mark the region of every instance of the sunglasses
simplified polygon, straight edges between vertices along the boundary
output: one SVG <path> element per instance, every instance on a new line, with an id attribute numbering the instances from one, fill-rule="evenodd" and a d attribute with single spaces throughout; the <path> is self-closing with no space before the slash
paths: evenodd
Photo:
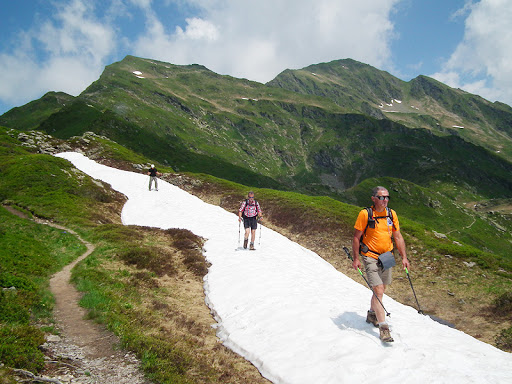
<path id="1" fill-rule="evenodd" d="M 387 199 L 388 201 L 390 200 L 390 196 L 376 196 L 374 197 L 382 201 L 383 200 Z"/>

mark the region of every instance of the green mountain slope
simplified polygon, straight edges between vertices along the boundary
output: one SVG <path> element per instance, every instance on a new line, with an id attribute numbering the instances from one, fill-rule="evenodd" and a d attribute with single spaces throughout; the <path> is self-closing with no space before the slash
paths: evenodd
<path id="1" fill-rule="evenodd" d="M 108 66 L 100 78 L 72 102 L 41 123 L 39 128 L 62 139 L 90 131 L 109 137 L 130 149 L 138 151 L 176 169 L 208 173 L 224 178 L 256 185 L 302 190 L 314 193 L 339 193 L 369 177 L 388 176 L 403 178 L 427 187 L 438 180 L 466 186 L 487 198 L 511 196 L 512 190 L 509 175 L 511 168 L 509 163 L 453 135 L 443 137 L 434 135 L 429 130 L 409 128 L 386 119 L 376 119 L 364 114 L 349 113 L 359 108 L 354 96 L 351 104 L 341 104 L 348 91 L 339 89 L 339 99 L 330 99 L 328 91 L 310 95 L 216 74 L 199 65 L 179 66 L 129 56 L 122 61 Z M 353 61 L 344 61 L 342 66 L 325 65 L 311 66 L 319 73 L 310 76 L 312 85 L 320 73 L 335 79 L 351 65 L 357 67 L 358 73 L 344 74 L 351 84 L 360 79 L 356 94 L 369 105 L 385 97 L 405 97 L 400 91 L 401 82 L 387 74 Z"/>
<path id="2" fill-rule="evenodd" d="M 41 98 L 33 101 L 21 107 L 15 107 L 4 114 L 0 116 L 0 125 L 1 125 L 21 130 L 28 130 L 37 129 L 40 124 L 53 114 L 57 112 L 66 105 L 71 103 L 74 99 L 74 97 L 62 92 L 49 92 Z"/>
<path id="3" fill-rule="evenodd" d="M 508 228 L 512 228 L 506 215 L 494 221 L 487 217 L 498 199 L 506 204 L 512 197 L 512 164 L 504 158 L 506 152 L 496 153 L 488 149 L 494 132 L 502 132 L 502 146 L 508 146 L 507 137 L 508 106 L 489 103 L 479 97 L 455 90 L 424 76 L 407 83 L 367 65 L 348 60 L 310 66 L 306 70 L 286 71 L 268 85 L 216 74 L 201 65 L 180 66 L 128 56 L 124 60 L 106 67 L 102 76 L 81 94 L 41 121 L 38 128 L 52 135 L 64 139 L 91 131 L 114 140 L 122 146 L 178 171 L 200 172 L 257 187 L 291 190 L 316 195 L 321 194 L 362 205 L 362 200 L 349 200 L 359 193 L 367 205 L 367 180 L 387 182 L 390 177 L 424 190 L 419 196 L 440 194 L 439 202 L 424 206 L 424 199 L 411 199 L 407 189 L 398 189 L 406 198 L 402 210 L 431 229 L 453 233 L 458 241 L 464 239 L 471 245 L 504 255 L 512 251 Z M 481 119 L 490 129 L 473 130 L 447 127 L 443 119 L 453 119 L 463 115 L 467 121 Z M 23 130 L 31 126 L 15 122 L 42 116 L 39 111 L 32 108 L 34 103 L 17 109 L 18 120 L 12 119 L 5 125 Z M 408 111 L 413 99 L 439 113 L 441 117 Z M 489 240 L 497 228 L 506 228 L 495 233 L 501 242 Z M 392 106 L 380 106 L 386 98 L 393 98 Z M 471 138 L 461 137 L 465 131 L 475 133 Z M 403 112 L 389 112 L 390 108 L 402 108 Z M 488 208 L 462 210 L 475 205 Z M 418 220 L 416 207 L 424 207 Z M 479 223 L 463 231 L 474 219 Z M 421 128 L 421 124 L 433 123 L 431 127 Z M 462 219 L 454 207 L 461 207 Z M 480 116 L 474 113 L 477 106 L 481 112 Z"/>
<path id="4" fill-rule="evenodd" d="M 453 89 L 440 82 L 425 76 L 419 76 L 409 82 L 405 82 L 385 72 L 350 59 L 312 65 L 299 70 L 286 70 L 266 85 L 287 89 L 303 94 L 319 95 L 331 99 L 339 105 L 351 108 L 358 112 L 381 119 L 386 118 L 413 128 L 424 128 L 440 135 L 455 135 L 499 154 L 510 161 L 512 157 L 512 107 L 498 102 L 492 103 L 478 96 L 470 94 L 459 89 Z"/>
<path id="5" fill-rule="evenodd" d="M 29 137 L 50 140 L 56 150 L 79 150 L 98 161 L 135 171 L 150 160 L 130 151 L 107 139 L 92 134 L 61 141 L 36 133 L 0 127 L 0 199 L 9 211 L 0 206 L 0 236 L 3 247 L 0 251 L 0 356 L 0 378 L 7 382 L 13 373 L 9 368 L 29 370 L 46 377 L 54 371 L 55 361 L 43 355 L 44 334 L 57 332 L 51 320 L 53 301 L 47 290 L 49 275 L 84 251 L 83 246 L 69 233 L 13 216 L 11 209 L 71 227 L 96 246 L 96 250 L 74 269 L 73 281 L 83 293 L 81 304 L 88 312 L 88 317 L 105 325 L 119 337 L 122 347 L 137 353 L 148 378 L 157 382 L 225 383 L 228 376 L 231 382 L 263 382 L 257 370 L 218 343 L 211 325 L 211 312 L 204 302 L 203 277 L 207 267 L 201 254 L 202 240 L 189 232 L 176 229 L 165 230 L 121 225 L 120 218 L 124 197 L 111 189 L 109 185 L 92 179 L 76 169 L 67 161 L 39 152 L 47 146 L 28 145 L 16 137 Z M 414 267 L 414 283 L 424 309 L 457 325 L 462 331 L 505 349 L 510 345 L 510 310 L 506 310 L 507 294 L 510 290 L 512 265 L 510 254 L 498 255 L 453 242 L 451 236 L 438 240 L 429 228 L 435 226 L 443 229 L 457 228 L 470 235 L 472 226 L 479 225 L 479 234 L 486 235 L 478 218 L 473 225 L 468 210 L 461 210 L 449 196 L 403 180 L 382 178 L 366 180 L 345 192 L 345 199 L 366 206 L 368 189 L 377 184 L 388 185 L 393 196 L 392 205 L 398 211 Z M 328 197 L 308 196 L 299 193 L 255 188 L 256 193 L 264 204 L 266 224 L 317 248 L 319 254 L 341 271 L 359 282 L 360 277 L 338 253 L 340 244 L 347 244 L 352 233 L 352 226 L 359 208 Z M 175 175 L 161 168 L 169 182 L 180 180 L 183 188 L 198 194 L 205 194 L 228 210 L 236 209 L 239 199 L 250 187 L 203 175 L 185 174 Z M 397 278 L 389 295 L 408 305 L 414 305 L 406 278 Z M 496 314 L 497 300 L 504 301 L 502 315 Z M 463 266 L 462 261 L 477 262 L 472 268 Z M 463 277 L 453 275 L 463 267 Z M 510 237 L 502 239 L 510 243 Z"/>
<path id="6" fill-rule="evenodd" d="M 331 99 L 337 104 L 353 112 L 362 112 L 370 116 L 378 118 L 385 118 L 377 106 L 381 104 L 383 100 L 401 99 L 403 95 L 402 90 L 403 82 L 386 72 L 377 70 L 369 65 L 349 59 L 344 60 L 338 60 L 328 63 L 323 63 L 309 66 L 300 70 L 285 70 L 266 85 L 290 90 L 296 93 L 317 95 Z"/>

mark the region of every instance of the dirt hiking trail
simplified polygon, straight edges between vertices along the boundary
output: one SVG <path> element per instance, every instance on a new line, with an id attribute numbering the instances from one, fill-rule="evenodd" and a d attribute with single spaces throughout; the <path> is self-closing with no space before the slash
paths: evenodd
<path id="1" fill-rule="evenodd" d="M 87 381 L 77 379 L 68 382 L 73 383 L 96 383 L 100 384 L 121 383 L 148 383 L 138 369 L 138 362 L 133 355 L 114 348 L 119 342 L 115 335 L 89 320 L 85 320 L 86 310 L 78 305 L 81 295 L 70 282 L 71 272 L 74 266 L 92 253 L 96 247 L 84 240 L 72 230 L 50 223 L 45 223 L 75 235 L 87 248 L 86 252 L 53 276 L 50 281 L 50 289 L 56 300 L 54 311 L 54 315 L 57 325 L 61 332 L 60 340 L 54 342 L 48 341 L 50 350 L 54 349 L 57 353 L 65 353 L 73 345 L 73 353 L 80 352 L 79 356 L 86 374 Z"/>
<path id="2" fill-rule="evenodd" d="M 50 289 L 55 298 L 54 317 L 60 335 L 48 335 L 43 347 L 47 360 L 47 368 L 36 382 L 100 384 L 151 384 L 143 375 L 139 368 L 139 362 L 133 353 L 119 350 L 119 340 L 116 336 L 91 320 L 85 320 L 86 310 L 78 305 L 81 295 L 74 286 L 70 283 L 71 271 L 75 265 L 91 254 L 95 248 L 92 244 L 84 240 L 75 231 L 42 219 L 34 218 L 35 223 L 48 225 L 72 234 L 78 238 L 87 248 L 86 252 L 53 276 L 50 281 Z M 29 218 L 25 215 L 11 207 L 3 206 L 12 213 L 27 220 Z M 23 372 L 17 371 L 18 375 L 23 376 Z M 26 376 L 30 377 L 29 372 L 25 372 Z"/>

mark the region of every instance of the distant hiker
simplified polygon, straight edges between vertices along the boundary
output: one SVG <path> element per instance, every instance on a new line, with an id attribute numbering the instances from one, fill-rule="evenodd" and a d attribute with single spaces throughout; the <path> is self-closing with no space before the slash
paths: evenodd
<path id="1" fill-rule="evenodd" d="M 243 219 L 245 231 L 243 247 L 246 249 L 248 244 L 249 234 L 251 234 L 250 250 L 255 250 L 254 245 L 255 238 L 258 218 L 262 218 L 262 212 L 259 203 L 255 199 L 254 192 L 249 192 L 247 199 L 243 201 L 239 209 L 239 219 L 240 223 Z"/>
<path id="2" fill-rule="evenodd" d="M 149 189 L 151 192 L 152 188 L 152 184 L 154 180 L 155 186 L 155 190 L 158 191 L 158 189 L 157 176 L 161 176 L 162 174 L 159 172 L 157 170 L 154 165 L 155 164 L 151 164 L 151 168 L 149 169 L 147 173 L 150 177 L 149 184 Z"/>
<path id="3" fill-rule="evenodd" d="M 368 280 L 374 293 L 371 300 L 370 309 L 367 314 L 366 322 L 370 323 L 379 328 L 381 341 L 393 342 L 385 316 L 385 311 L 382 302 L 385 289 L 391 283 L 392 277 L 391 268 L 394 264 L 393 245 L 391 238 L 393 236 L 396 246 L 402 258 L 402 265 L 404 269 L 410 267 L 406 254 L 406 248 L 404 240 L 400 232 L 399 222 L 395 211 L 387 207 L 390 198 L 388 190 L 384 187 L 378 186 L 372 190 L 372 196 L 373 206 L 360 211 L 354 226 L 355 230 L 352 243 L 353 261 L 353 266 L 356 270 L 362 266 L 359 257 L 361 253 Z"/>

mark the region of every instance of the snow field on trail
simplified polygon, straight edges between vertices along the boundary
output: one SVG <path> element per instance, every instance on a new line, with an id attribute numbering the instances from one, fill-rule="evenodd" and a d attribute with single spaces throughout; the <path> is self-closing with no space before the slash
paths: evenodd
<path id="1" fill-rule="evenodd" d="M 149 177 L 100 165 L 78 153 L 64 153 L 57 155 L 70 161 L 78 168 L 92 177 L 111 184 L 113 188 L 129 197 L 122 211 L 123 224 L 167 228 L 183 228 L 205 238 L 204 255 L 211 265 L 204 279 L 205 299 L 215 318 L 217 335 L 224 344 L 253 363 L 265 377 L 276 383 L 379 383 L 384 380 L 388 383 L 512 383 L 512 355 L 418 314 L 416 309 L 401 304 L 385 296 L 384 305 L 391 314 L 388 320 L 395 343 L 384 344 L 379 339 L 378 329 L 365 322 L 371 293 L 362 280 L 360 284 L 337 271 L 319 256 L 266 227 L 261 228 L 261 245 L 259 245 L 260 228 L 257 233 L 254 251 L 239 249 L 239 225 L 237 216 L 219 207 L 208 204 L 169 183 L 159 180 L 159 191 L 148 191 Z M 243 240 L 243 228 L 241 228 L 240 244 Z M 395 267 L 395 275 L 403 273 Z M 264 214 L 265 203 L 260 201 Z"/>

